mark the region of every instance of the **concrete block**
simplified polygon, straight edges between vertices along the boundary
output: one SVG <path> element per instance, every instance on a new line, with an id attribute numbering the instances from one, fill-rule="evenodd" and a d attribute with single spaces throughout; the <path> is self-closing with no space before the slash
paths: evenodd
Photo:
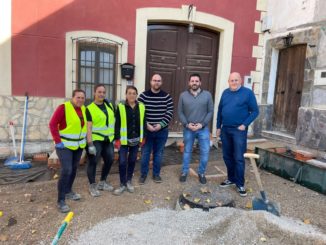
<path id="1" fill-rule="evenodd" d="M 259 34 L 258 42 L 258 46 L 264 46 L 264 34 L 259 33 L 261 34 Z"/>
<path id="2" fill-rule="evenodd" d="M 262 80 L 262 73 L 259 71 L 251 71 L 252 82 L 261 82 Z"/>
<path id="3" fill-rule="evenodd" d="M 257 0 L 256 9 L 260 11 L 267 11 L 268 7 L 268 1 L 266 0 Z"/>
<path id="4" fill-rule="evenodd" d="M 262 58 L 263 48 L 259 46 L 253 46 L 252 57 L 257 58 Z"/>
<path id="5" fill-rule="evenodd" d="M 262 33 L 262 23 L 259 21 L 255 21 L 255 25 L 254 30 L 255 33 Z"/>
<path id="6" fill-rule="evenodd" d="M 262 69 L 262 59 L 257 58 L 256 61 L 256 71 L 261 71 Z"/>

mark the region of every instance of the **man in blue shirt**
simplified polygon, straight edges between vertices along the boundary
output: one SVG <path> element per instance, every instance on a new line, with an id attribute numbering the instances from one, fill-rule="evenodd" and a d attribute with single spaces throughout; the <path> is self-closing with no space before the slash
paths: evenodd
<path id="1" fill-rule="evenodd" d="M 248 127 L 255 119 L 260 114 L 254 93 L 249 89 L 241 86 L 242 82 L 241 77 L 239 73 L 234 72 L 230 74 L 228 82 L 229 86 L 230 87 L 223 92 L 218 108 L 216 137 L 221 136 L 223 152 L 223 158 L 227 168 L 228 178 L 219 185 L 222 187 L 227 187 L 232 185 L 236 185 L 240 196 L 245 196 L 248 195 L 244 186 L 245 161 L 243 156 L 246 151 L 247 145 L 247 133 Z"/>

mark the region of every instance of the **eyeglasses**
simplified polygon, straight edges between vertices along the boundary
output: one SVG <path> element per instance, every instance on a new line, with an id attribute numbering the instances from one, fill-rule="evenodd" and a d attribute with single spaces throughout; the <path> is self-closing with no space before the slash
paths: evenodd
<path id="1" fill-rule="evenodd" d="M 163 80 L 151 80 L 154 82 L 161 82 Z"/>

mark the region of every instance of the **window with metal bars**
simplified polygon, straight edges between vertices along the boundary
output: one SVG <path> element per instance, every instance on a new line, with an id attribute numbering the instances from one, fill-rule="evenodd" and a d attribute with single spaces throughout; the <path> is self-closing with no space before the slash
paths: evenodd
<path id="1" fill-rule="evenodd" d="M 107 98 L 110 100 L 115 101 L 116 89 L 117 57 L 117 46 L 114 44 L 108 44 L 80 41 L 77 45 L 78 54 L 77 65 L 77 87 L 86 91 L 86 104 L 90 103 L 93 99 L 94 88 L 96 84 L 100 83 L 105 85 L 107 94 Z"/>

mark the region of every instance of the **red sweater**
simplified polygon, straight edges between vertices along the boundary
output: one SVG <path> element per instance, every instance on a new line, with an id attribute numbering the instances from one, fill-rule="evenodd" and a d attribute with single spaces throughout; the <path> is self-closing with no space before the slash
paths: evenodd
<path id="1" fill-rule="evenodd" d="M 67 125 L 66 122 L 65 111 L 65 107 L 63 103 L 62 105 L 58 106 L 58 107 L 54 113 L 49 123 L 50 132 L 51 132 L 53 140 L 54 140 L 55 144 L 57 144 L 61 142 L 60 133 L 59 135 L 59 130 L 61 130 L 65 129 Z M 84 121 L 82 111 L 80 107 L 74 107 L 76 112 L 78 116 L 81 120 L 81 127 L 83 127 L 85 122 Z"/>

